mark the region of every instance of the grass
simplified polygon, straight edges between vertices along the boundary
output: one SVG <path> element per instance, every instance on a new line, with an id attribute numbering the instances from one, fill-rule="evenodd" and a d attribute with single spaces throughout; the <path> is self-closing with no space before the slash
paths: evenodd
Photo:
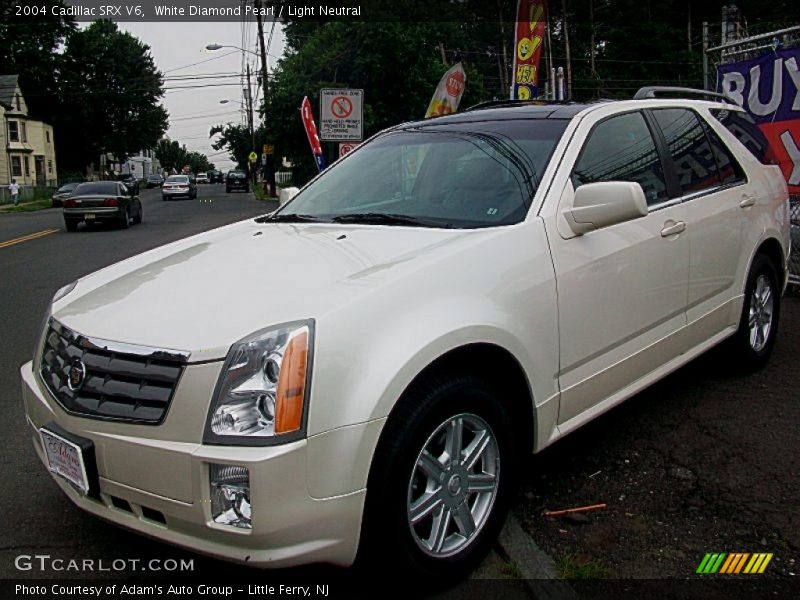
<path id="1" fill-rule="evenodd" d="M 508 578 L 519 579 L 523 579 L 522 573 L 516 561 L 512 560 L 507 560 L 502 563 L 501 569 L 501 573 Z"/>
<path id="2" fill-rule="evenodd" d="M 14 206 L 13 204 L 5 204 L 0 206 L 0 212 L 12 213 L 21 212 L 31 212 L 46 209 L 52 207 L 52 200 L 49 198 L 40 198 L 25 202 L 20 202 L 18 206 Z"/>
<path id="3" fill-rule="evenodd" d="M 251 189 L 256 199 L 261 200 L 274 200 L 277 198 L 272 197 L 271 199 L 268 195 L 264 190 L 263 183 L 260 182 L 255 185 L 251 185 Z"/>
<path id="4" fill-rule="evenodd" d="M 609 577 L 610 573 L 609 569 L 599 559 L 592 559 L 571 555 L 563 555 L 555 558 L 556 566 L 560 575 L 564 579 L 582 580 L 591 579 L 600 579 Z"/>

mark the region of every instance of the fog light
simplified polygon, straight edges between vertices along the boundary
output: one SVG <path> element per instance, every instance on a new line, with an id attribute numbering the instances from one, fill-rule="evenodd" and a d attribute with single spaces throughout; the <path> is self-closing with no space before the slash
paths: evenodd
<path id="1" fill-rule="evenodd" d="M 210 464 L 210 486 L 212 519 L 217 523 L 245 529 L 251 529 L 251 513 L 249 471 L 246 467 L 228 465 Z"/>

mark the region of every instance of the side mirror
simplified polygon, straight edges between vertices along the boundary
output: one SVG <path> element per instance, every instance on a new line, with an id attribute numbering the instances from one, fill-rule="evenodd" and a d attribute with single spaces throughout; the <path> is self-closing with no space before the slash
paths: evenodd
<path id="1" fill-rule="evenodd" d="M 582 185 L 575 191 L 573 207 L 562 212 L 570 228 L 575 234 L 579 235 L 605 227 L 642 217 L 648 215 L 648 209 L 644 191 L 639 183 L 618 181 L 600 182 Z"/>

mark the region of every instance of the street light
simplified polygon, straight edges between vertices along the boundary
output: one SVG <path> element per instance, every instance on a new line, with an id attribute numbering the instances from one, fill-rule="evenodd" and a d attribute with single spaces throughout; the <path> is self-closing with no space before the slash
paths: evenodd
<path id="1" fill-rule="evenodd" d="M 205 49 L 209 51 L 217 51 L 224 48 L 231 48 L 235 49 L 252 54 L 258 57 L 261 55 L 253 51 L 246 49 L 233 45 L 223 45 L 214 43 L 212 44 L 205 45 Z"/>
<path id="2" fill-rule="evenodd" d="M 224 99 L 222 99 L 218 101 L 221 104 L 234 103 L 238 104 L 242 106 L 245 106 L 245 104 L 236 100 Z"/>

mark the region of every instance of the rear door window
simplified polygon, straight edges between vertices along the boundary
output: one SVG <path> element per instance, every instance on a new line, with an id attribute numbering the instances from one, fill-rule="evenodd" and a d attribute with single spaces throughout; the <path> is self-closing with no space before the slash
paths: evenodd
<path id="1" fill-rule="evenodd" d="M 671 108 L 667 109 L 656 109 L 652 111 L 665 139 L 676 170 L 682 195 L 690 195 L 720 186 L 721 181 L 714 153 L 698 116 L 692 111 L 680 108 Z"/>
<path id="2" fill-rule="evenodd" d="M 776 164 L 768 140 L 750 115 L 741 111 L 725 109 L 711 109 L 711 114 L 729 131 L 763 164 Z"/>

